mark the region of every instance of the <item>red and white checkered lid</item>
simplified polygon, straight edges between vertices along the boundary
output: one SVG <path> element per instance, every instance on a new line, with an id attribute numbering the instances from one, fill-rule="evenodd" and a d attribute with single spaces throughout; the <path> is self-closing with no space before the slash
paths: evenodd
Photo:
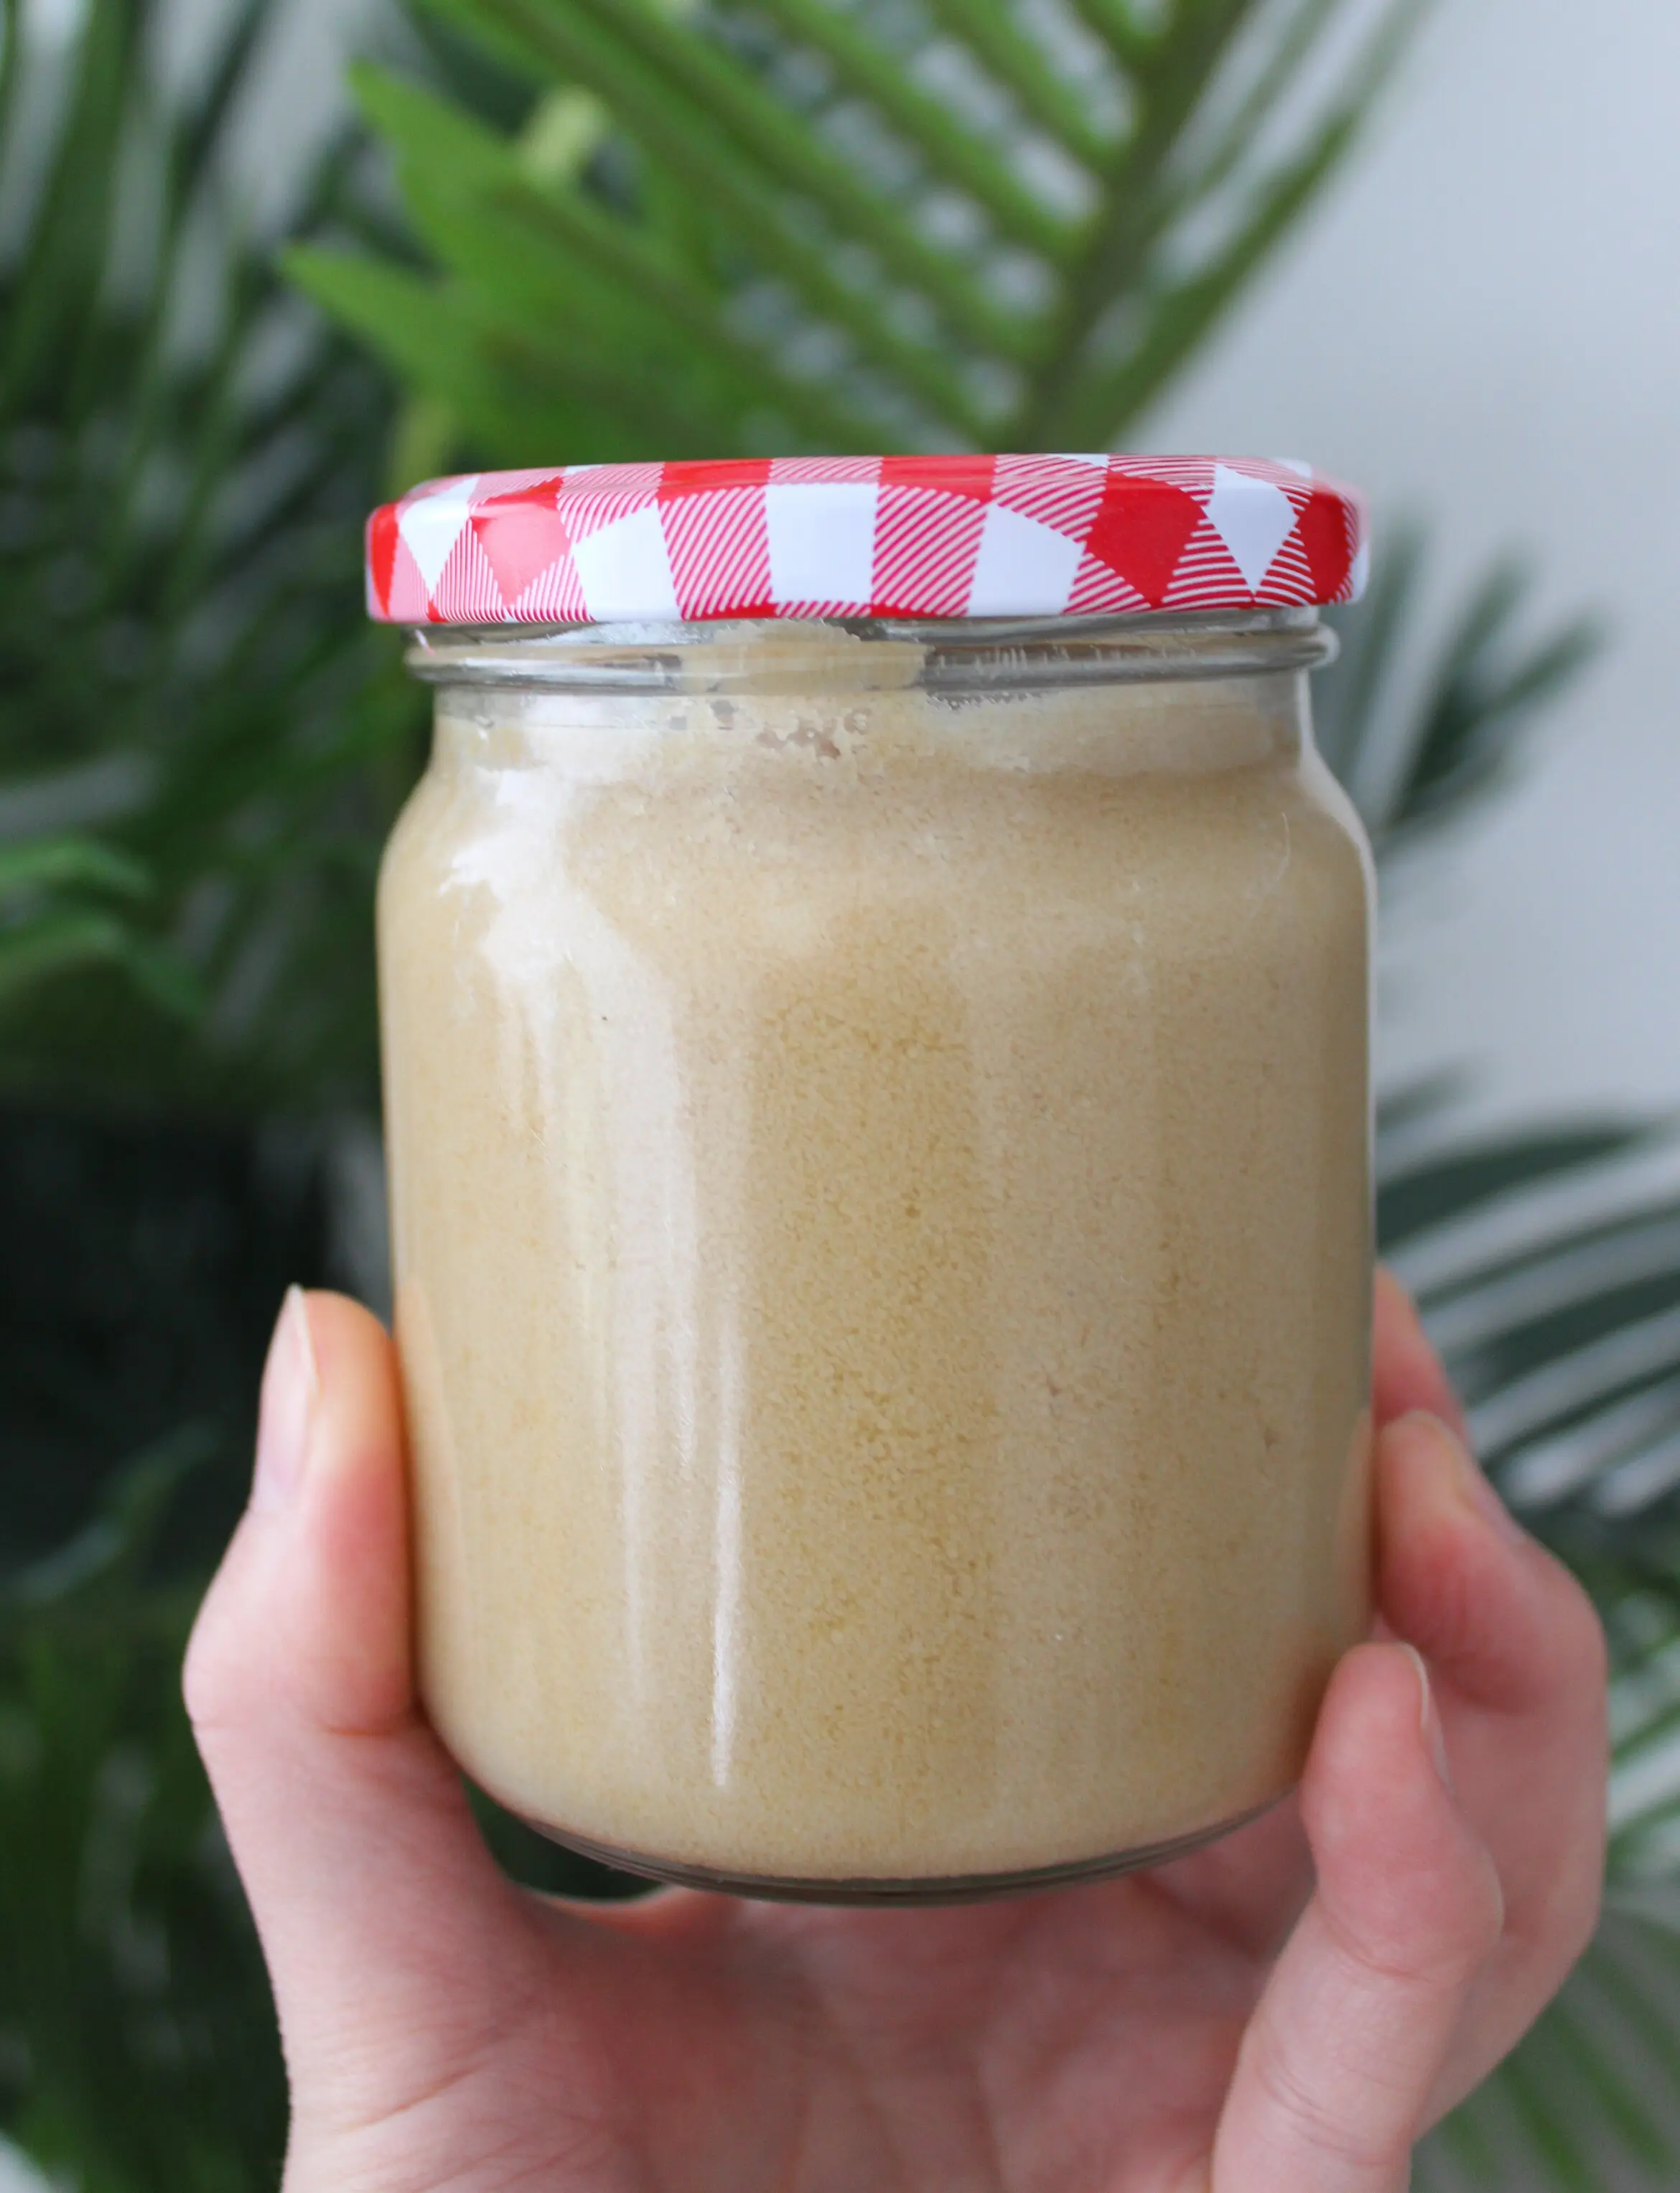
<path id="1" fill-rule="evenodd" d="M 1368 560 L 1366 508 L 1359 495 L 1300 464 L 1252 459 L 1078 455 L 767 459 L 611 464 L 464 476 L 427 482 L 373 513 L 367 528 L 367 598 L 375 619 L 410 626 L 746 618 L 1011 617 L 1271 608 L 1352 600 L 1362 591 Z"/>

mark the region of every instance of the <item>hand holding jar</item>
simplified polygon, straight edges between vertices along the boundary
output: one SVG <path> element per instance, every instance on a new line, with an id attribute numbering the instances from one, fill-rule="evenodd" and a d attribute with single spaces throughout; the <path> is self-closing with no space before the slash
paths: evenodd
<path id="1" fill-rule="evenodd" d="M 1299 1795 L 1210 1848 L 1159 1869 L 1003 1900 L 931 1910 L 829 1910 L 670 1888 L 630 1905 L 561 1904 L 511 1885 L 480 1841 L 456 1770 L 416 1702 L 410 1650 L 400 1402 L 391 1344 L 368 1314 L 335 1297 L 291 1297 L 270 1358 L 254 1498 L 199 1622 L 188 1667 L 188 1698 L 274 1981 L 294 2102 L 284 2193 L 1403 2193 L 1413 2142 L 1510 2049 L 1560 1983 L 1593 1926 L 1603 1842 L 1603 1647 L 1585 1595 L 1500 1509 L 1459 1441 L 1452 1399 L 1402 1295 L 1383 1286 L 1376 1328 L 1378 1590 L 1385 1635 L 1341 1660 L 1319 1716 Z"/>
<path id="2" fill-rule="evenodd" d="M 1310 740 L 1306 673 L 1329 650 L 1315 610 L 1357 590 L 1365 554 L 1359 500 L 1302 467 L 1211 460 L 971 457 L 605 467 L 431 484 L 372 522 L 369 589 L 439 693 L 433 758 L 387 854 L 379 916 L 397 1344 L 347 1303 L 293 1297 L 270 1360 L 254 1498 L 196 1634 L 188 1697 L 273 1971 L 295 2096 L 290 2193 L 542 2186 L 556 2193 L 1399 2193 L 1414 2138 L 1511 2046 L 1578 1953 L 1595 1913 L 1603 1831 L 1603 1658 L 1584 1595 L 1505 1515 L 1464 1448 L 1453 1400 L 1404 1297 L 1381 1288 L 1372 1350 L 1368 849 Z M 611 1911 L 527 1896 L 500 1876 L 470 1824 L 456 1766 L 547 1834 L 679 1887 Z"/>

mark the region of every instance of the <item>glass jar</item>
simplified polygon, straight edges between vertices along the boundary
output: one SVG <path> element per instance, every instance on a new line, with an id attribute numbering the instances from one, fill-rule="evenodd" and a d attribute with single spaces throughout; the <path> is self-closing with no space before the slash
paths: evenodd
<path id="1" fill-rule="evenodd" d="M 1368 1627 L 1369 860 L 1356 818 L 1310 745 L 1305 675 L 1329 645 L 1312 607 L 1011 619 L 762 616 L 422 630 L 409 661 L 437 689 L 434 753 L 387 853 L 378 913 L 397 1320 L 411 1433 L 419 1664 L 425 1704 L 456 1757 L 501 1802 L 565 1842 L 656 1877 L 771 1896 L 899 1901 L 977 1895 L 1154 1862 L 1250 1818 L 1296 1781 L 1331 1665 Z"/>

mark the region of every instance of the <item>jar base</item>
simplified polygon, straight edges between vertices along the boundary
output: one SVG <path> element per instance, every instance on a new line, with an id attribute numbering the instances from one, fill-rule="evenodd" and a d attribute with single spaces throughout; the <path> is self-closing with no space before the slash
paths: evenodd
<path id="1" fill-rule="evenodd" d="M 749 1899 L 847 1906 L 926 1906 L 986 1901 L 1108 1878 L 1165 1864 L 1185 1856 L 1253 1822 L 1290 1793 L 1287 1792 L 1207 1827 L 1165 1841 L 1095 1858 L 1017 1871 L 942 1877 L 820 1879 L 737 1874 L 630 1851 L 526 1818 L 526 1824 L 546 1839 L 608 1867 L 665 1885 L 686 1887 Z"/>

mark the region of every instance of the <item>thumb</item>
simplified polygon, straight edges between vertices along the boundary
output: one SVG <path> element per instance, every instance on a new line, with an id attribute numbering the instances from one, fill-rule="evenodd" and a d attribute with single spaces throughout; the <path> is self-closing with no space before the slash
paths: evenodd
<path id="1" fill-rule="evenodd" d="M 341 2073 L 396 2030 L 412 2046 L 419 2026 L 452 2054 L 470 2034 L 436 2030 L 439 2021 L 467 2024 L 517 1981 L 519 1901 L 479 1837 L 458 1774 L 417 1707 L 412 1681 L 401 1414 L 393 1347 L 376 1320 L 348 1299 L 292 1290 L 281 1313 L 264 1376 L 256 1469 L 250 1503 L 199 1613 L 184 1669 L 186 1700 L 268 1962 L 295 2090 L 318 2060 Z"/>

